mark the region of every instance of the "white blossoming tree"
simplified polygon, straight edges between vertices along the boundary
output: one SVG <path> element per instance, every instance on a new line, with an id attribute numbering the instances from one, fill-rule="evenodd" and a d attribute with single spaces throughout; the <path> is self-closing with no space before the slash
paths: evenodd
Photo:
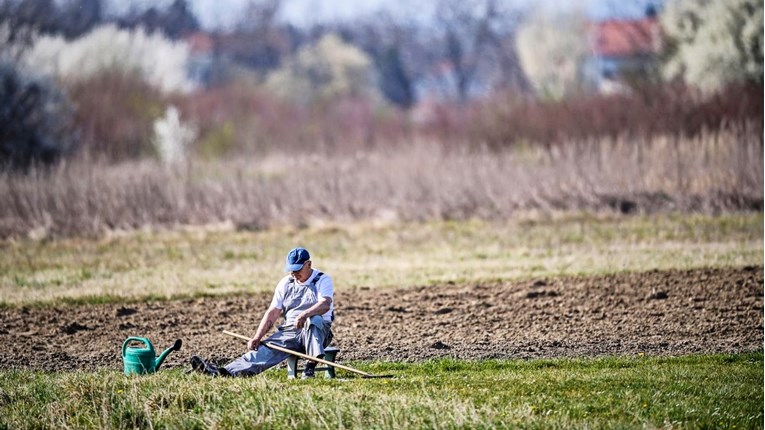
<path id="1" fill-rule="evenodd" d="M 717 90 L 729 83 L 747 81 L 762 82 L 763 74 L 763 1 L 755 0 L 669 0 L 661 17 L 661 23 L 669 48 L 669 54 L 663 69 L 663 75 L 668 79 L 681 78 L 686 82 L 708 92 Z"/>
<path id="2" fill-rule="evenodd" d="M 580 89 L 584 82 L 586 62 L 589 52 L 589 47 L 586 16 L 582 10 L 573 9 L 564 13 L 552 11 L 539 6 L 523 23 L 518 30 L 516 44 L 520 62 L 524 72 L 540 98 L 560 99 Z"/>
<path id="3" fill-rule="evenodd" d="M 130 73 L 138 73 L 148 82 L 164 92 L 184 92 L 193 88 L 192 82 L 188 79 L 186 67 L 189 56 L 189 47 L 184 41 L 174 42 L 166 38 L 159 33 L 148 34 L 142 29 L 122 30 L 111 24 L 99 27 L 77 39 L 68 41 L 59 36 L 41 36 L 23 58 L 24 63 L 33 70 L 58 77 L 62 79 L 75 81 L 85 79 L 103 70 L 118 70 Z"/>
<path id="4" fill-rule="evenodd" d="M 327 34 L 314 45 L 302 49 L 280 69 L 270 74 L 266 83 L 266 87 L 283 97 L 306 104 L 318 100 L 328 100 L 345 96 L 376 95 L 372 81 L 371 61 L 363 51 L 342 41 L 339 37 L 333 34 Z"/>

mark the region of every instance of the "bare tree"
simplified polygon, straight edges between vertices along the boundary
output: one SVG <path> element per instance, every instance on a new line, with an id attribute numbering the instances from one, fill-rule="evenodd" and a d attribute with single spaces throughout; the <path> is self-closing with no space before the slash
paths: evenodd
<path id="1" fill-rule="evenodd" d="M 24 0 L 20 2 L 11 0 L 0 0 L 0 58 L 8 61 L 17 62 L 22 54 L 32 43 L 36 34 L 54 32 L 56 19 L 56 9 L 53 0 Z"/>
<path id="2" fill-rule="evenodd" d="M 377 75 L 377 83 L 380 90 L 387 100 L 405 109 L 414 105 L 416 101 L 415 84 L 417 79 L 424 75 L 427 68 L 426 55 L 427 50 L 421 42 L 420 30 L 417 25 L 400 19 L 396 19 L 387 12 L 383 11 L 371 16 L 357 20 L 352 25 L 340 25 L 335 30 L 347 40 L 363 49 L 373 61 L 373 65 Z"/>
<path id="3" fill-rule="evenodd" d="M 166 36 L 172 39 L 176 40 L 186 36 L 200 29 L 199 21 L 190 8 L 187 0 L 174 0 L 172 4 L 165 8 L 161 8 L 154 6 L 144 10 L 137 8 L 132 9 L 129 13 L 119 19 L 118 22 L 121 27 L 134 28 L 140 26 L 149 32 L 160 31 Z"/>
<path id="4" fill-rule="evenodd" d="M 69 0 L 62 8 L 58 15 L 60 30 L 66 38 L 73 39 L 83 35 L 102 22 L 102 4 L 101 0 Z"/>
<path id="5" fill-rule="evenodd" d="M 281 4 L 278 0 L 250 0 L 245 7 L 241 18 L 237 24 L 237 30 L 245 32 L 271 29 L 277 26 L 276 22 L 277 16 L 280 10 Z"/>
<path id="6" fill-rule="evenodd" d="M 495 0 L 440 0 L 437 5 L 436 14 L 436 22 L 442 31 L 438 37 L 443 50 L 442 54 L 451 70 L 451 76 L 443 78 L 452 80 L 457 98 L 462 104 L 469 99 L 472 92 L 477 91 L 480 86 L 504 84 L 527 92 L 529 86 L 519 66 L 513 43 L 505 42 L 513 39 L 520 12 L 516 9 L 502 5 Z"/>
<path id="7" fill-rule="evenodd" d="M 282 3 L 276 0 L 249 0 L 232 32 L 218 36 L 218 49 L 225 55 L 238 63 L 262 72 L 266 72 L 277 68 L 280 64 L 284 55 L 295 50 L 296 46 L 294 34 L 277 20 Z"/>

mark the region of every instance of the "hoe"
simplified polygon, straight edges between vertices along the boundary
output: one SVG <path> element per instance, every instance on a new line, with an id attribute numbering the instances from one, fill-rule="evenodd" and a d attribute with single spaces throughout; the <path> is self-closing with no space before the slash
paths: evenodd
<path id="1" fill-rule="evenodd" d="M 394 375 L 375 375 L 347 366 L 328 361 L 278 346 L 268 342 L 264 342 L 263 345 L 271 349 L 283 352 L 308 360 L 341 369 L 361 375 L 364 378 L 392 378 Z M 224 330 L 222 332 L 227 335 L 248 341 L 251 339 L 246 336 L 236 333 Z"/>

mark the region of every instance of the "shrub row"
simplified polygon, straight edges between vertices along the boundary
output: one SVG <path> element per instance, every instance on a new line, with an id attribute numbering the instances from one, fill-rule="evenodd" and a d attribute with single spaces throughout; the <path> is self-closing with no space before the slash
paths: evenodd
<path id="1" fill-rule="evenodd" d="M 763 86 L 748 84 L 730 86 L 723 91 L 704 97 L 686 87 L 679 85 L 644 87 L 630 93 L 599 96 L 578 96 L 559 102 L 540 102 L 519 100 L 511 94 L 502 94 L 474 107 L 468 116 L 468 122 L 462 128 L 472 141 L 484 141 L 491 147 L 500 147 L 520 141 L 552 143 L 591 138 L 609 137 L 614 138 L 621 135 L 664 136 L 696 136 L 706 130 L 717 130 L 730 124 L 757 123 L 761 129 L 763 122 Z M 461 128 L 453 125 L 450 129 Z"/>
<path id="2" fill-rule="evenodd" d="M 583 96 L 555 103 L 523 99 L 511 94 L 501 94 L 463 106 L 449 103 L 424 103 L 408 112 L 380 105 L 364 98 L 349 98 L 321 104 L 300 105 L 280 100 L 257 86 L 236 82 L 187 94 L 165 95 L 136 76 L 123 72 L 106 72 L 83 81 L 65 84 L 72 109 L 67 109 L 67 98 L 55 91 L 41 92 L 38 111 L 45 114 L 45 125 L 56 132 L 45 136 L 44 145 L 34 135 L 42 128 L 35 124 L 15 131 L 15 146 L 43 145 L 55 155 L 67 153 L 115 162 L 155 157 L 153 124 L 171 103 L 180 107 L 182 120 L 192 123 L 199 133 L 190 150 L 206 159 L 243 154 L 258 155 L 284 151 L 352 152 L 374 148 L 394 148 L 417 138 L 438 141 L 444 148 L 487 147 L 495 150 L 514 145 L 532 143 L 551 144 L 625 136 L 653 137 L 658 136 L 697 136 L 706 131 L 713 131 L 746 123 L 763 129 L 763 86 L 732 86 L 710 97 L 702 97 L 682 86 L 650 87 L 631 94 L 604 96 Z M 22 157 L 0 150 L 0 164 L 17 163 L 30 164 L 30 158 L 44 151 L 15 151 L 31 155 Z M 56 110 L 45 109 L 50 103 L 47 98 L 59 106 Z M 49 161 L 57 158 L 47 155 L 38 159 Z M 21 106 L 15 102 L 5 106 Z"/>

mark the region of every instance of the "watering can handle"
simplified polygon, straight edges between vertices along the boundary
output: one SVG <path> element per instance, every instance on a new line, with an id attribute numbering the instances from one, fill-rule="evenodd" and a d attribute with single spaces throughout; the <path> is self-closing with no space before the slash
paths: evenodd
<path id="1" fill-rule="evenodd" d="M 129 342 L 133 340 L 138 341 L 143 343 L 149 348 L 151 348 L 151 345 L 147 338 L 137 337 L 128 337 L 124 342 L 122 348 L 122 357 L 124 358 L 125 356 L 126 348 Z"/>

